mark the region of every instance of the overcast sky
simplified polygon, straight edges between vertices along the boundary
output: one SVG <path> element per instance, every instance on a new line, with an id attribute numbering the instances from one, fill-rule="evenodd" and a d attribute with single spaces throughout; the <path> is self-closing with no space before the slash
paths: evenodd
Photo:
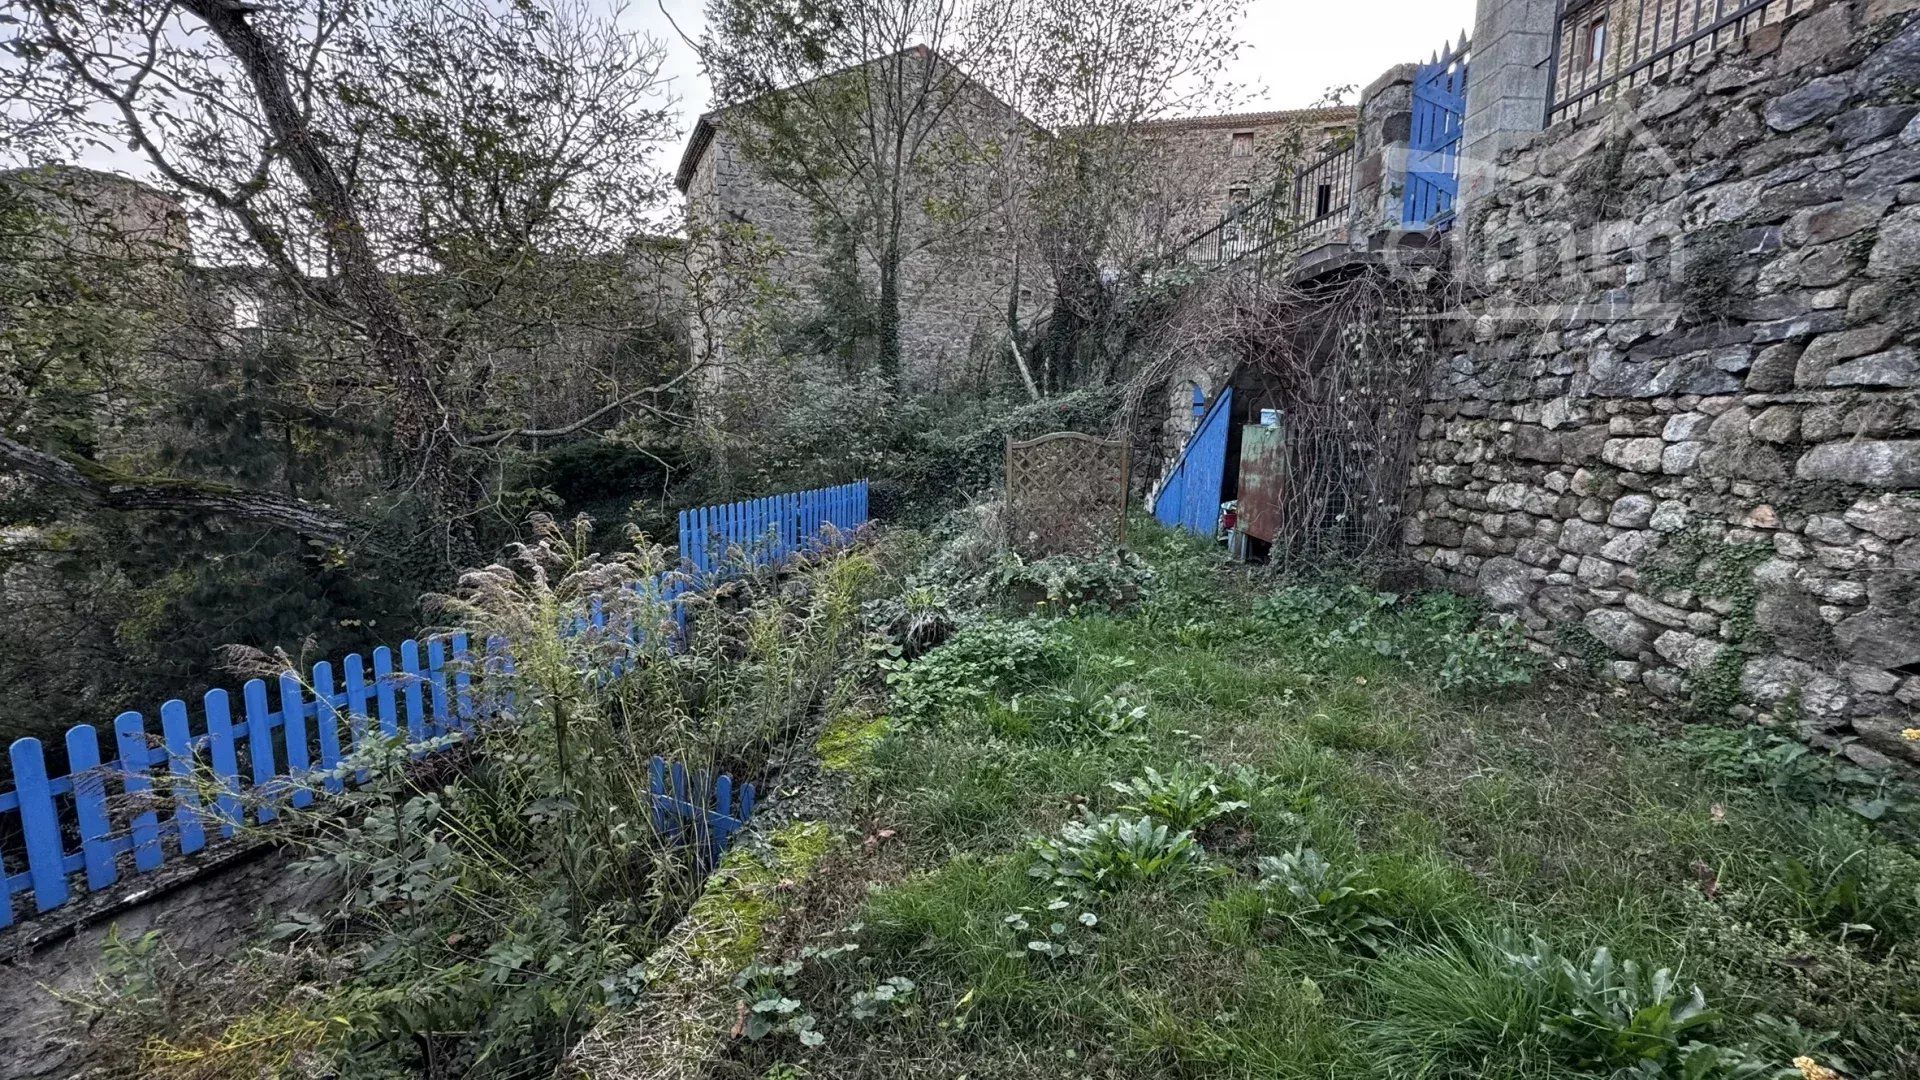
<path id="1" fill-rule="evenodd" d="M 1306 107 L 1321 102 L 1331 88 L 1363 87 L 1396 63 L 1421 61 L 1471 27 L 1475 0 L 1251 0 L 1241 29 L 1245 47 L 1227 73 L 1227 80 L 1244 88 L 1242 111 Z M 666 47 L 665 69 L 681 120 L 678 137 L 657 150 L 655 165 L 668 173 L 676 166 L 691 122 L 709 105 L 710 90 L 692 50 L 681 35 L 697 39 L 701 33 L 703 0 L 628 0 L 623 15 L 628 26 L 650 33 Z M 91 149 L 77 155 L 81 164 L 143 177 L 151 173 L 143 158 L 119 148 Z M 621 0 L 605 0 L 611 7 Z"/>
<path id="2" fill-rule="evenodd" d="M 1246 110 L 1297 108 L 1317 104 L 1331 88 L 1349 85 L 1360 89 L 1395 64 L 1425 59 L 1472 27 L 1475 0 L 1250 0 L 1241 33 L 1246 46 L 1228 73 L 1229 80 L 1247 88 Z M 702 28 L 702 0 L 633 0 L 625 15 L 629 25 L 652 33 L 667 45 L 666 75 L 672 77 L 682 119 L 681 139 L 710 101 L 710 88 L 700 74 L 696 58 L 674 29 L 674 23 L 687 37 L 697 38 Z M 669 170 L 679 161 L 679 144 L 661 149 L 659 165 Z"/>

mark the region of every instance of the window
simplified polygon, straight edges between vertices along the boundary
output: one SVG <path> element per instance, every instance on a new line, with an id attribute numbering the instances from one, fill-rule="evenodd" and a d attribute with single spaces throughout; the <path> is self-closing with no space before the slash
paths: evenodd
<path id="1" fill-rule="evenodd" d="M 1603 14 L 1592 19 L 1579 31 L 1578 48 L 1578 66 L 1583 69 L 1595 67 L 1604 61 L 1607 44 L 1607 16 Z"/>
<path id="2" fill-rule="evenodd" d="M 1332 211 L 1333 184 L 1323 182 L 1316 188 L 1314 218 L 1324 217 Z"/>
<path id="3" fill-rule="evenodd" d="M 1254 132 L 1237 132 L 1232 135 L 1231 148 L 1232 156 L 1236 158 L 1246 158 L 1253 156 L 1254 146 Z"/>
<path id="4" fill-rule="evenodd" d="M 1228 188 L 1228 208 L 1230 213 L 1237 212 L 1243 209 L 1250 200 L 1250 189 L 1242 186 Z"/>

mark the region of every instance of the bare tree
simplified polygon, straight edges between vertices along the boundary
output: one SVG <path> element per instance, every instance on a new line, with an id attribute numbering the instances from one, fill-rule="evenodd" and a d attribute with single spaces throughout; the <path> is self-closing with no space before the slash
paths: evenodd
<path id="1" fill-rule="evenodd" d="M 481 0 L 302 0 L 265 7 L 234 0 L 24 0 L 4 47 L 16 61 L 0 73 L 0 88 L 14 104 L 0 116 L 0 142 L 26 164 L 57 161 L 85 143 L 132 150 L 162 183 L 189 196 L 211 226 L 202 255 L 264 267 L 340 351 L 358 351 L 391 435 L 389 485 L 422 497 L 456 559 L 471 554 L 471 517 L 485 473 L 481 450 L 559 426 L 488 414 L 492 358 L 568 310 L 582 312 L 616 285 L 605 272 L 590 274 L 596 287 L 574 290 L 571 278 L 619 263 L 622 238 L 644 228 L 662 187 L 643 165 L 650 147 L 669 132 L 656 43 L 617 29 L 616 16 L 572 0 L 494 5 Z M 608 402 L 641 407 L 685 375 L 674 371 L 657 384 L 607 388 Z M 27 467 L 28 458 L 9 453 L 4 460 L 44 483 L 72 481 L 75 470 Z M 227 501 L 224 511 L 269 522 L 288 519 Z"/>
<path id="2" fill-rule="evenodd" d="M 1011 164 L 1023 174 L 1017 184 L 1027 197 L 1009 208 L 1021 218 L 1008 231 L 1035 239 L 1053 290 L 1047 308 L 1039 380 L 1050 390 L 1118 376 L 1119 343 L 1108 340 L 1129 265 L 1145 253 L 1152 237 L 1149 206 L 1168 208 L 1193 195 L 1203 178 L 1191 173 L 1151 136 L 1150 125 L 1164 119 L 1222 109 L 1235 93 L 1221 74 L 1240 47 L 1238 26 L 1245 0 L 1011 0 L 986 64 L 992 81 L 1018 110 L 1052 132 L 1054 137 L 1025 146 L 1026 157 Z M 1011 336 L 1019 338 L 1021 317 L 1010 316 Z"/>

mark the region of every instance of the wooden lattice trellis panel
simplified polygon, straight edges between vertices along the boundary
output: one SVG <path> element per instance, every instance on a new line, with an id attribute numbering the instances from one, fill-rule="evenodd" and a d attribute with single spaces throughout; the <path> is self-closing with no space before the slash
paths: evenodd
<path id="1" fill-rule="evenodd" d="M 1125 514 L 1130 452 L 1126 441 L 1102 439 L 1080 433 L 1062 432 L 1027 441 L 1007 441 L 1007 525 L 1010 546 L 1025 558 L 1042 558 L 1057 554 L 1095 554 L 1125 542 Z"/>

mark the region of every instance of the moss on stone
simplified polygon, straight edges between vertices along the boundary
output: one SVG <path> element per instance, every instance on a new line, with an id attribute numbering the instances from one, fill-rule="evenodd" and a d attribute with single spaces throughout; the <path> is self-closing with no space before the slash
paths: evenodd
<path id="1" fill-rule="evenodd" d="M 816 750 L 822 767 L 831 771 L 859 771 L 869 763 L 874 748 L 889 732 L 889 724 L 885 716 L 870 716 L 856 712 L 846 712 L 830 721 L 822 731 L 816 743 Z"/>
<path id="2" fill-rule="evenodd" d="M 726 856 L 698 900 L 647 963 L 647 992 L 635 1008 L 605 1016 L 572 1051 L 564 1071 L 570 1077 L 610 1080 L 645 1077 L 649 1080 L 687 1080 L 706 1075 L 709 1060 L 724 1042 L 738 999 L 731 980 L 755 957 L 772 922 L 783 914 L 782 887 L 811 874 L 832 846 L 833 830 L 822 821 L 792 822 L 769 833 L 760 845 L 737 845 Z"/>
<path id="3" fill-rule="evenodd" d="M 773 894 L 782 881 L 804 876 L 825 856 L 832 835 L 827 825 L 820 822 L 794 822 L 768 835 L 766 856 L 741 846 L 730 851 L 682 925 L 688 934 L 684 948 L 685 958 L 701 967 L 739 968 L 752 959 L 768 923 L 781 911 Z"/>

